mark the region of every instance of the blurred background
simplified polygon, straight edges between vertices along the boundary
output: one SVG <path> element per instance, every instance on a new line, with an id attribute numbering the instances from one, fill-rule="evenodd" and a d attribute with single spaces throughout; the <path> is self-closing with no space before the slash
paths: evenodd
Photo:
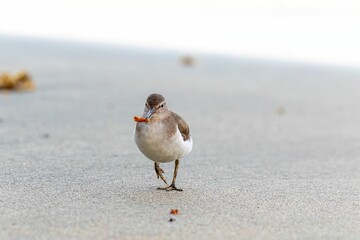
<path id="1" fill-rule="evenodd" d="M 358 29 L 360 22 L 360 3 L 355 0 L 292 0 L 288 1 L 278 0 L 256 0 L 252 1 L 244 0 L 189 0 L 177 1 L 155 0 L 151 1 L 139 0 L 132 1 L 114 0 L 93 1 L 79 0 L 56 0 L 52 1 L 40 0 L 14 0 L 1 2 L 0 33 L 16 36 L 23 36 L 73 40 L 96 43 L 110 43 L 126 46 L 185 51 L 226 54 L 259 58 L 353 66 L 360 66 L 360 50 L 359 46 L 360 36 Z"/>

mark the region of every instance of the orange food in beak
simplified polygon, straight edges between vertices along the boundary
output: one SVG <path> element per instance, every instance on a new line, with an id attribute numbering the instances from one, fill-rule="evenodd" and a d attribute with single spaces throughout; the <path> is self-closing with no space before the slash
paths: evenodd
<path id="1" fill-rule="evenodd" d="M 134 121 L 137 122 L 150 122 L 150 119 L 149 118 L 145 118 L 134 116 Z"/>

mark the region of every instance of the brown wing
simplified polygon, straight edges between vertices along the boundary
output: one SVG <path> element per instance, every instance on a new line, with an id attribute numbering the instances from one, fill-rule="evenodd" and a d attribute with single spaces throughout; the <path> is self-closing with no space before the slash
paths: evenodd
<path id="1" fill-rule="evenodd" d="M 184 119 L 183 119 L 177 114 L 173 112 L 172 111 L 172 115 L 174 119 L 178 126 L 178 128 L 185 142 L 186 141 L 190 138 L 190 131 L 189 127 L 185 121 Z"/>

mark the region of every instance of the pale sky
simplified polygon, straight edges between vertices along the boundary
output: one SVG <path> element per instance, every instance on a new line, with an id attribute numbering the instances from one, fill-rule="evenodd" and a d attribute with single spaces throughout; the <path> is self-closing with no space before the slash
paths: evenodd
<path id="1" fill-rule="evenodd" d="M 171 49 L 189 52 L 200 52 L 228 54 L 249 57 L 343 65 L 360 67 L 360 1 L 356 0 L 206 0 L 183 0 L 179 1 L 163 0 L 133 0 L 129 1 L 115 0 L 92 1 L 88 0 L 0 0 L 0 33 L 5 34 L 45 37 L 95 42 L 113 43 L 124 45 L 163 49 Z"/>

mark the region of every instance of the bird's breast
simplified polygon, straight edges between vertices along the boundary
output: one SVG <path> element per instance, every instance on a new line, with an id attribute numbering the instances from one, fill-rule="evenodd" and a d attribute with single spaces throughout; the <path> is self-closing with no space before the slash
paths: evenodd
<path id="1" fill-rule="evenodd" d="M 190 141 L 184 141 L 179 131 L 175 125 L 176 129 L 170 136 L 168 130 L 163 124 L 159 123 L 137 123 L 134 136 L 135 141 L 140 151 L 147 157 L 152 160 L 156 162 L 170 162 L 175 160 L 181 158 L 190 152 L 192 147 L 192 140 L 190 145 Z"/>

